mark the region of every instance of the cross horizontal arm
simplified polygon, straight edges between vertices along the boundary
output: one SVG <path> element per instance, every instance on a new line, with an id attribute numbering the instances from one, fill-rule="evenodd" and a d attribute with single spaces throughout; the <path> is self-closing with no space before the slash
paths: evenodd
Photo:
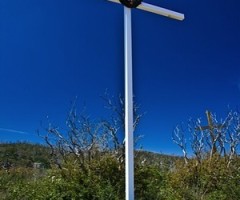
<path id="1" fill-rule="evenodd" d="M 220 125 L 206 126 L 197 127 L 195 130 L 200 131 L 202 131 L 214 129 L 221 129 L 226 128 L 226 125 L 222 124 L 218 124 Z"/>
<path id="2" fill-rule="evenodd" d="M 154 13 L 160 15 L 171 18 L 178 20 L 183 20 L 184 18 L 184 14 L 173 11 L 160 7 L 146 3 L 142 2 L 137 8 L 142 10 Z M 117 3 L 121 3 L 120 2 L 119 0 L 107 0 L 109 1 Z"/>

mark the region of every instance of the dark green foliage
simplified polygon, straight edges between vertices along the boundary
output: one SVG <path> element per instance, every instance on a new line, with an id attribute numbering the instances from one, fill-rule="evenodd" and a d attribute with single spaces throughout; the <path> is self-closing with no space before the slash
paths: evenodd
<path id="1" fill-rule="evenodd" d="M 240 173 L 239 169 L 240 165 L 238 157 L 235 161 L 234 164 L 229 167 L 227 167 L 226 159 L 222 157 L 217 156 L 210 159 L 212 160 L 206 159 L 201 162 L 203 163 L 197 164 L 197 159 L 190 159 L 188 165 L 182 162 L 177 164 L 176 170 L 170 174 L 169 180 L 171 186 L 177 193 L 180 197 L 180 199 L 187 199 L 192 200 L 199 199 L 214 200 L 212 199 L 231 200 L 238 200 L 240 196 Z"/>
<path id="2" fill-rule="evenodd" d="M 135 172 L 136 180 L 135 178 L 135 183 L 136 199 L 143 200 L 155 200 L 162 199 L 161 196 L 160 191 L 162 186 L 164 186 L 164 180 L 163 176 L 158 168 L 149 166 L 150 167 L 142 167 L 136 168 Z"/>
<path id="3" fill-rule="evenodd" d="M 117 161 L 111 157 L 106 157 L 99 161 L 93 161 L 91 166 L 86 172 L 80 171 L 78 167 L 71 162 L 64 164 L 62 169 L 53 169 L 49 171 L 46 175 L 37 179 L 28 180 L 30 179 L 23 177 L 24 182 L 16 181 L 11 180 L 16 184 L 12 184 L 7 190 L 7 194 L 5 194 L 5 199 L 20 199 L 18 200 L 27 199 L 39 199 L 46 200 L 44 199 L 69 200 L 75 199 L 84 200 L 103 200 L 107 199 L 111 200 L 118 200 L 123 199 L 124 191 L 123 183 L 124 180 L 123 171 L 118 169 Z"/>
<path id="4" fill-rule="evenodd" d="M 37 169 L 22 167 L 13 167 L 8 170 L 0 170 L 0 199 L 13 200 L 69 200 L 123 200 L 125 193 L 125 186 L 124 169 L 115 156 L 109 153 L 92 160 L 87 166 L 85 171 L 80 170 L 79 166 L 74 163 L 74 159 L 70 158 L 62 164 L 61 170 L 53 165 L 51 169 Z M 213 157 L 211 161 L 206 158 L 202 163 L 197 165 L 197 160 L 192 158 L 186 166 L 183 159 L 173 157 L 171 162 L 175 167 L 169 167 L 157 165 L 158 161 L 165 162 L 171 160 L 171 155 L 169 157 L 142 151 L 137 153 L 138 155 L 135 168 L 135 196 L 137 200 L 183 200 L 181 199 L 196 200 L 200 199 L 207 200 L 235 200 L 239 199 L 240 193 L 240 174 L 239 170 L 240 164 L 238 157 L 232 161 L 232 166 L 227 168 L 226 158 L 220 157 Z M 145 155 L 152 158 L 152 165 L 147 162 L 141 163 L 142 159 L 146 160 Z M 17 145 L 20 152 L 21 145 Z M 158 160 L 163 156 L 164 160 Z"/>
<path id="5" fill-rule="evenodd" d="M 53 164 L 51 169 L 35 169 L 27 167 L 17 167 L 21 164 L 24 165 L 25 161 L 32 158 L 33 153 L 25 149 L 34 149 L 34 145 L 26 144 L 1 144 L 8 153 L 11 148 L 13 155 L 17 152 L 28 152 L 21 163 L 20 159 L 16 163 L 11 157 L 11 162 L 19 164 L 7 170 L 4 169 L 0 170 L 0 189 L 1 199 L 32 200 L 32 199 L 43 200 L 48 199 L 65 200 L 69 199 L 98 200 L 120 200 L 124 199 L 125 193 L 125 187 L 124 168 L 117 158 L 110 153 L 106 153 L 102 156 L 93 159 L 85 166 L 85 170 L 81 170 L 75 162 L 74 157 L 68 157 L 62 164 L 62 168 L 61 169 L 54 165 Z M 136 198 L 142 200 L 146 199 L 151 200 L 163 199 L 166 187 L 166 173 L 160 170 L 159 166 L 149 165 L 141 165 L 139 159 L 135 169 Z M 43 152 L 48 151 L 48 148 L 42 147 L 38 150 L 39 155 L 43 155 Z M 144 159 L 145 152 L 138 152 L 139 156 Z M 147 151 L 146 155 L 150 155 L 151 153 Z M 153 157 L 159 157 L 155 153 Z M 37 145 L 35 148 L 39 148 Z"/>
<path id="6" fill-rule="evenodd" d="M 48 147 L 41 145 L 37 144 L 21 143 L 3 143 L 1 144 L 0 145 L 0 165 L 3 166 L 7 164 L 5 163 L 9 163 L 10 167 L 33 167 L 34 162 L 35 163 L 42 163 L 42 164 L 45 168 L 49 168 L 50 166 L 50 153 L 49 155 L 50 150 Z"/>

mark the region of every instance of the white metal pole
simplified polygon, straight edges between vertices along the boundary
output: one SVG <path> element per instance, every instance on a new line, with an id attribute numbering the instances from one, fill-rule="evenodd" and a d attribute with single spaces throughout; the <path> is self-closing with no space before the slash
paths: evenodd
<path id="1" fill-rule="evenodd" d="M 133 130 L 133 94 L 132 77 L 132 46 L 131 13 L 131 9 L 124 6 L 124 38 L 125 60 L 125 73 L 124 71 L 125 77 L 125 182 L 126 196 L 126 200 L 134 200 L 134 153 Z"/>
<path id="2" fill-rule="evenodd" d="M 126 200 L 134 200 L 134 148 L 133 125 L 133 98 L 132 73 L 132 41 L 131 18 L 131 9 L 124 6 L 124 43 L 125 49 L 124 47 L 125 53 L 125 180 L 126 196 Z M 137 8 L 139 9 L 168 17 L 179 20 L 184 20 L 184 14 L 183 14 L 163 8 L 142 2 Z M 108 0 L 117 3 L 121 2 L 118 0 Z"/>

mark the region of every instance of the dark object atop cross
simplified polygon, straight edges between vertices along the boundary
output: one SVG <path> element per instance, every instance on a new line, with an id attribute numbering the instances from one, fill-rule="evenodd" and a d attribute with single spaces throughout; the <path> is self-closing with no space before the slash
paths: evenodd
<path id="1" fill-rule="evenodd" d="M 141 4 L 142 0 L 119 0 L 122 4 L 129 8 L 135 8 L 139 5 Z"/>

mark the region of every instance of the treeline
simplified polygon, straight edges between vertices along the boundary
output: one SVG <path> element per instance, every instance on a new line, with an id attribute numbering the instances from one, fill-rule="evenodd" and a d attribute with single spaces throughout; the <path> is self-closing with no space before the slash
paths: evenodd
<path id="1" fill-rule="evenodd" d="M 0 143 L 0 164 L 1 168 L 8 169 L 15 167 L 19 167 L 30 168 L 34 167 L 34 163 L 41 163 L 45 168 L 49 168 L 50 166 L 50 162 L 51 158 L 49 152 L 49 148 L 46 146 L 38 144 L 30 144 L 26 142 L 19 142 L 15 143 Z"/>

